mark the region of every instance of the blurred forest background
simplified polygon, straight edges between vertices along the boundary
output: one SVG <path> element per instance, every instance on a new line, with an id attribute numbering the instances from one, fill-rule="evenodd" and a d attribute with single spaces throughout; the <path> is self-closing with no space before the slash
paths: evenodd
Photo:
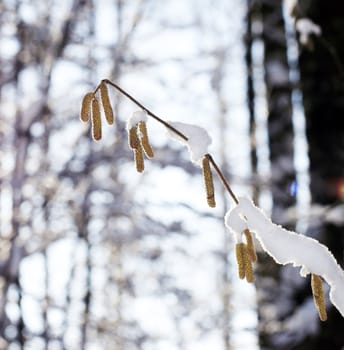
<path id="1" fill-rule="evenodd" d="M 138 108 L 111 89 L 111 97 L 117 118 L 115 127 L 105 127 L 102 142 L 92 142 L 89 129 L 79 121 L 80 99 L 105 77 L 119 84 L 162 118 L 196 124 L 207 129 L 213 138 L 212 152 L 237 194 L 250 196 L 271 215 L 274 222 L 316 238 L 328 246 L 343 267 L 344 229 L 344 3 L 336 1 L 216 0 L 0 0 L 0 349 L 70 350 L 75 349 L 161 350 L 244 349 L 344 349 L 344 320 L 329 303 L 328 322 L 319 322 L 308 284 L 293 267 L 280 267 L 264 254 L 260 254 L 253 288 L 237 278 L 232 242 L 223 224 L 223 214 L 234 204 L 217 182 L 217 207 L 214 211 L 207 208 L 200 169 L 191 163 L 185 149 L 169 140 L 160 125 L 149 121 L 150 137 L 156 156 L 148 162 L 144 175 L 136 174 L 125 130 L 126 118 Z M 308 33 L 299 20 L 308 18 L 321 28 L 321 35 Z"/>

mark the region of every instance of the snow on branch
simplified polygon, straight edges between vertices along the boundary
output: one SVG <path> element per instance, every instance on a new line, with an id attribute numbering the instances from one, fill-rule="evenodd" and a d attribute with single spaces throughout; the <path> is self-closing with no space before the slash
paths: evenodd
<path id="1" fill-rule="evenodd" d="M 252 201 L 246 198 L 239 198 L 239 204 L 225 215 L 225 224 L 235 235 L 237 243 L 240 241 L 240 234 L 247 230 L 254 233 L 264 250 L 278 263 L 283 265 L 288 264 L 292 264 L 296 267 L 301 267 L 300 274 L 304 277 L 308 274 L 312 274 L 312 286 L 314 298 L 319 311 L 319 315 L 322 320 L 326 319 L 326 312 L 324 315 L 324 301 L 322 295 L 322 284 L 319 275 L 330 285 L 330 299 L 332 303 L 344 317 L 344 272 L 341 268 L 328 248 L 314 239 L 285 229 L 280 226 L 273 223 L 271 221 L 262 210 L 255 206 Z M 322 303 L 322 307 L 318 305 Z"/>
<path id="2" fill-rule="evenodd" d="M 296 22 L 295 26 L 300 35 L 300 40 L 301 44 L 306 45 L 309 43 L 309 39 L 311 35 L 320 36 L 321 34 L 321 27 L 313 22 L 311 19 L 307 18 L 301 18 L 296 21 Z"/>
<path id="3" fill-rule="evenodd" d="M 202 159 L 205 155 L 209 153 L 208 148 L 212 141 L 212 140 L 207 131 L 203 128 L 199 126 L 184 123 L 180 122 L 169 122 L 170 125 L 179 130 L 185 135 L 187 136 L 187 140 L 183 139 L 173 131 L 169 129 L 167 129 L 170 137 L 186 145 L 188 148 L 192 162 L 199 164 Z"/>

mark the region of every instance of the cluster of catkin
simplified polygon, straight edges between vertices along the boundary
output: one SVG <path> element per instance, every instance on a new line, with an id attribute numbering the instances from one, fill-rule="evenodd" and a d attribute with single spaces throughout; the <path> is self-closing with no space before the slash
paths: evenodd
<path id="1" fill-rule="evenodd" d="M 88 92 L 83 98 L 81 107 L 80 118 L 83 122 L 89 122 L 91 119 L 92 133 L 93 140 L 99 141 L 102 137 L 101 105 L 103 108 L 105 119 L 110 126 L 114 123 L 114 115 L 110 100 L 106 81 L 101 81 L 98 88 L 93 92 Z M 128 130 L 129 142 L 130 147 L 132 150 L 133 148 L 137 172 L 144 172 L 144 153 L 149 158 L 153 158 L 154 154 L 148 138 L 146 123 L 145 121 L 140 121 Z M 100 101 L 97 95 L 98 89 L 100 94 Z"/>
<path id="2" fill-rule="evenodd" d="M 144 154 L 149 158 L 154 158 L 154 153 L 150 144 L 147 131 L 146 122 L 144 121 L 139 121 L 138 123 L 128 129 L 128 140 L 130 148 L 134 151 L 134 156 L 137 172 L 144 172 Z"/>
<path id="3" fill-rule="evenodd" d="M 84 122 L 88 122 L 91 118 L 92 131 L 92 135 L 93 139 L 97 141 L 101 139 L 102 135 L 101 109 L 100 105 L 104 106 L 103 107 L 105 117 L 108 124 L 111 125 L 114 123 L 114 114 L 112 109 L 107 87 L 106 82 L 102 81 L 99 86 L 100 94 L 100 102 L 95 92 L 90 92 L 85 95 L 83 99 L 81 108 L 80 119 Z"/>
<path id="4" fill-rule="evenodd" d="M 236 258 L 238 266 L 238 270 L 239 278 L 242 279 L 246 278 L 247 282 L 252 283 L 254 279 L 253 272 L 253 263 L 257 262 L 257 257 L 252 236 L 251 232 L 247 229 L 244 229 L 244 235 L 247 243 L 241 242 L 237 243 L 235 248 Z"/>

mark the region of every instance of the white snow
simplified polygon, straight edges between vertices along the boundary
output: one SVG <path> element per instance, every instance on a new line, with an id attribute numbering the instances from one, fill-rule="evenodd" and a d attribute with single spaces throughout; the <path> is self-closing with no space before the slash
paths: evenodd
<path id="1" fill-rule="evenodd" d="M 344 272 L 340 267 L 332 254 L 328 248 L 314 239 L 285 229 L 280 226 L 273 223 L 271 221 L 262 210 L 255 206 L 252 201 L 246 198 L 240 198 L 237 206 L 226 214 L 225 219 L 225 223 L 232 231 L 242 233 L 243 229 L 247 228 L 256 235 L 256 237 L 260 242 L 263 249 L 278 263 L 284 265 L 289 263 L 296 267 L 301 267 L 300 275 L 304 276 L 310 273 L 320 275 L 330 285 L 330 299 L 344 317 Z"/>
<path id="2" fill-rule="evenodd" d="M 208 154 L 208 147 L 213 142 L 207 131 L 203 128 L 195 125 L 178 122 L 169 122 L 168 123 L 187 137 L 189 141 L 186 141 L 177 134 L 171 130 L 167 129 L 169 136 L 174 139 L 177 140 L 183 144 L 187 145 L 190 155 L 192 162 L 193 162 L 199 165 L 204 155 Z"/>
<path id="3" fill-rule="evenodd" d="M 242 233 L 246 228 L 247 230 L 247 225 L 237 213 L 233 210 L 232 211 L 228 211 L 225 216 L 225 224 L 228 229 L 233 233 L 234 237 L 236 243 L 241 243 L 242 241 Z"/>
<path id="4" fill-rule="evenodd" d="M 309 40 L 309 36 L 312 34 L 319 36 L 321 35 L 321 27 L 313 22 L 311 19 L 307 18 L 301 18 L 296 21 L 296 30 L 299 32 L 300 36 L 300 43 L 306 46 Z"/>
<path id="5" fill-rule="evenodd" d="M 137 125 L 138 123 L 142 121 L 145 122 L 147 121 L 147 112 L 143 110 L 139 110 L 139 111 L 134 112 L 128 120 L 127 123 L 127 130 L 129 130 L 133 127 Z"/>

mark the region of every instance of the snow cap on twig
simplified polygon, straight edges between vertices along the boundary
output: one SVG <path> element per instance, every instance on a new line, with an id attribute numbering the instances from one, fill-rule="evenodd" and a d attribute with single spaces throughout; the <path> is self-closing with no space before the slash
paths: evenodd
<path id="1" fill-rule="evenodd" d="M 127 123 L 127 128 L 128 132 L 132 127 L 134 127 L 139 124 L 140 121 L 146 122 L 147 120 L 147 112 L 143 110 L 138 111 L 134 112 L 128 120 Z"/>
<path id="2" fill-rule="evenodd" d="M 321 34 L 321 27 L 313 22 L 311 19 L 307 18 L 301 18 L 296 21 L 296 30 L 299 32 L 300 36 L 300 40 L 301 44 L 305 45 L 305 46 L 309 44 L 310 37 L 312 34 L 316 36 L 320 36 Z"/>
<path id="3" fill-rule="evenodd" d="M 199 165 L 200 165 L 203 157 L 209 153 L 208 150 L 209 145 L 213 142 L 207 131 L 203 128 L 195 125 L 178 122 L 167 122 L 172 126 L 186 136 L 188 139 L 187 141 L 183 139 L 173 131 L 169 129 L 167 129 L 170 137 L 179 141 L 187 146 L 190 153 L 191 161 Z"/>
<path id="4" fill-rule="evenodd" d="M 245 222 L 240 214 L 238 207 L 237 206 L 227 212 L 224 218 L 225 224 L 225 225 L 228 229 L 234 233 L 241 233 L 245 231 L 248 228 L 246 222 Z"/>

